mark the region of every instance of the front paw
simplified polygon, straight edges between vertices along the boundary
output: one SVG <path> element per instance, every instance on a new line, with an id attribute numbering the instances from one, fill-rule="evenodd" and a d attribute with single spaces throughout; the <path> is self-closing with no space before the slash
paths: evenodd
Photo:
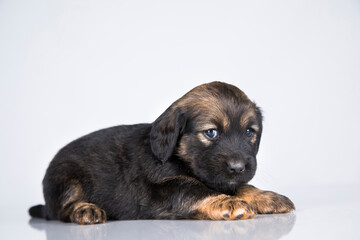
<path id="1" fill-rule="evenodd" d="M 246 202 L 235 196 L 229 196 L 223 194 L 216 196 L 210 196 L 204 199 L 197 203 L 194 207 L 197 213 L 194 217 L 196 219 L 201 219 L 222 220 L 237 220 L 248 219 L 253 218 L 255 213 L 251 206 Z"/>
<path id="2" fill-rule="evenodd" d="M 250 185 L 245 185 L 238 189 L 236 195 L 250 204 L 256 212 L 256 213 L 263 214 L 286 213 L 291 211 L 295 209 L 295 207 L 293 203 L 290 199 L 285 196 L 269 191 L 263 191 L 254 187 Z"/>
<path id="3" fill-rule="evenodd" d="M 262 214 L 287 213 L 295 209 L 295 207 L 293 203 L 288 197 L 269 191 L 262 191 L 262 192 L 258 194 L 255 201 L 256 209 L 257 213 Z"/>

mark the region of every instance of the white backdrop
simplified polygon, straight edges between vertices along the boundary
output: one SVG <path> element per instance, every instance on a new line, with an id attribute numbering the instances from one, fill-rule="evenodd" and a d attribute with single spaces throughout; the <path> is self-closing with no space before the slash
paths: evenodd
<path id="1" fill-rule="evenodd" d="M 216 80 L 232 83 L 240 88 L 263 109 L 265 118 L 263 138 L 258 156 L 258 171 L 252 183 L 266 189 L 291 188 L 295 186 L 345 184 L 360 183 L 359 135 L 360 129 L 360 1 L 341 0 L 255 1 L 159 1 L 63 0 L 54 1 L 38 0 L 0 0 L 0 170 L 1 204 L 27 206 L 43 202 L 41 182 L 49 161 L 62 146 L 78 137 L 98 129 L 116 125 L 153 121 L 175 100 L 197 85 Z"/>

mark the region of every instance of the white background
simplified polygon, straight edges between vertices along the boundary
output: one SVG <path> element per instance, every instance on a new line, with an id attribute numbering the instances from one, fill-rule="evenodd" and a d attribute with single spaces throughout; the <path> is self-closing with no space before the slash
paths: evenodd
<path id="1" fill-rule="evenodd" d="M 153 121 L 175 100 L 197 85 L 216 80 L 232 83 L 241 89 L 263 109 L 265 119 L 263 136 L 258 157 L 258 171 L 252 183 L 258 187 L 275 190 L 315 185 L 328 187 L 333 185 L 348 186 L 360 183 L 360 159 L 359 155 L 360 113 L 360 2 L 355 0 L 321 1 L 306 0 L 298 1 L 124 1 L 66 0 L 52 1 L 0 0 L 0 185 L 2 206 L 22 206 L 23 211 L 33 204 L 43 203 L 41 180 L 51 159 L 62 146 L 78 137 L 98 129 L 118 125 Z M 283 193 L 291 196 L 291 192 Z"/>

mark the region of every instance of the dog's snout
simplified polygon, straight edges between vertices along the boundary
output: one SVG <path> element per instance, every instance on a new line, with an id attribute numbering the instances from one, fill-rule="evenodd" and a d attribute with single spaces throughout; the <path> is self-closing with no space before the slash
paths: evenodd
<path id="1" fill-rule="evenodd" d="M 227 163 L 228 167 L 228 171 L 231 173 L 241 173 L 245 171 L 246 167 L 246 163 L 244 161 L 240 160 L 236 161 L 230 161 Z"/>

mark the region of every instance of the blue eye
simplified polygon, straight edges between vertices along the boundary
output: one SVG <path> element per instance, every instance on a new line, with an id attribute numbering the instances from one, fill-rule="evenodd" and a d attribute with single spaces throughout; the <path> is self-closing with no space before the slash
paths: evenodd
<path id="1" fill-rule="evenodd" d="M 255 131 L 253 131 L 255 130 L 251 128 L 247 128 L 246 131 L 246 136 L 250 138 L 251 137 L 253 136 Z"/>
<path id="2" fill-rule="evenodd" d="M 218 135 L 218 133 L 216 129 L 208 129 L 210 130 L 205 130 L 204 132 L 205 136 L 211 139 L 215 139 Z"/>

